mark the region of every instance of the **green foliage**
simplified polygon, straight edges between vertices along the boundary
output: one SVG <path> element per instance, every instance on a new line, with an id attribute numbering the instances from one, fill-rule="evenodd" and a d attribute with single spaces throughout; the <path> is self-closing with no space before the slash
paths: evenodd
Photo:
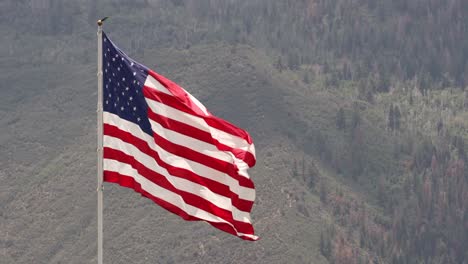
<path id="1" fill-rule="evenodd" d="M 346 127 L 346 119 L 343 108 L 342 107 L 338 110 L 336 118 L 336 125 L 339 130 L 344 130 Z"/>
<path id="2" fill-rule="evenodd" d="M 400 130 L 401 126 L 401 114 L 400 109 L 398 105 L 393 106 L 391 103 L 388 115 L 388 128 L 393 131 L 395 130 L 396 131 Z"/>
<path id="3" fill-rule="evenodd" d="M 332 255 L 332 245 L 333 233 L 328 230 L 324 231 L 323 230 L 320 234 L 320 251 L 323 256 L 327 259 L 330 260 Z"/>
<path id="4" fill-rule="evenodd" d="M 452 0 L 442 6 L 438 0 L 432 0 L 424 4 L 419 0 L 411 0 L 404 4 L 400 1 L 368 0 L 349 1 L 345 0 L 327 1 L 299 1 L 288 3 L 263 0 L 255 0 L 243 2 L 223 0 L 219 1 L 139 1 L 81 0 L 65 5 L 59 0 L 38 1 L 9 1 L 2 6 L 3 11 L 0 21 L 15 25 L 21 31 L 33 30 L 37 34 L 71 34 L 82 28 L 84 21 L 88 25 L 94 25 L 95 20 L 104 13 L 117 15 L 112 16 L 113 24 L 131 23 L 151 29 L 142 37 L 136 37 L 137 41 L 146 47 L 158 45 L 180 47 L 219 40 L 235 43 L 247 43 L 254 46 L 274 50 L 282 54 L 289 69 L 296 70 L 303 64 L 314 64 L 323 65 L 325 74 L 330 68 L 329 84 L 333 86 L 340 80 L 364 80 L 368 91 L 363 94 L 367 97 L 376 92 L 388 92 L 391 79 L 409 80 L 417 78 L 424 90 L 438 82 L 451 86 L 465 86 L 468 71 L 465 59 L 468 55 L 468 28 L 463 26 L 468 23 L 468 7 L 463 0 Z M 21 10 L 21 14 L 12 15 L 10 10 Z M 134 15 L 119 15 L 124 10 Z M 86 22 L 81 19 L 87 17 Z"/>
<path id="5" fill-rule="evenodd" d="M 431 141 L 425 139 L 417 143 L 414 155 L 414 160 L 416 168 L 416 169 L 421 170 L 429 166 L 431 162 L 433 153 L 434 146 L 433 146 Z"/>
<path id="6" fill-rule="evenodd" d="M 388 125 L 389 129 L 393 130 L 395 126 L 395 117 L 393 105 L 392 103 L 390 106 L 390 108 L 388 116 Z"/>

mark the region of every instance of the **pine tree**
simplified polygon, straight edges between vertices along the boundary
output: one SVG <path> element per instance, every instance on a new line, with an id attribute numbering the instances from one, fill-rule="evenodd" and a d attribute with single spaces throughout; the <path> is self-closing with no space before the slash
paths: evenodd
<path id="1" fill-rule="evenodd" d="M 298 161 L 294 160 L 292 172 L 293 177 L 297 177 L 298 175 L 298 169 L 297 162 Z"/>
<path id="2" fill-rule="evenodd" d="M 395 105 L 393 113 L 394 115 L 394 129 L 396 130 L 400 130 L 400 126 L 401 122 L 400 121 L 401 117 L 401 113 L 399 108 L 400 107 L 396 106 Z"/>
<path id="3" fill-rule="evenodd" d="M 299 61 L 299 56 L 295 53 L 293 53 L 288 56 L 288 68 L 291 70 L 297 70 L 299 67 L 300 62 Z"/>
<path id="4" fill-rule="evenodd" d="M 388 116 L 388 128 L 393 131 L 395 126 L 394 115 L 394 109 L 393 105 L 390 105 L 390 108 Z"/>
<path id="5" fill-rule="evenodd" d="M 330 259 L 332 251 L 332 245 L 331 236 L 328 231 L 324 235 L 324 231 L 322 231 L 320 237 L 320 251 L 323 256 L 327 259 Z"/>
<path id="6" fill-rule="evenodd" d="M 275 65 L 279 72 L 282 72 L 283 68 L 284 68 L 281 56 L 279 56 Z"/>
<path id="7" fill-rule="evenodd" d="M 315 163 L 312 162 L 308 164 L 308 176 L 307 183 L 310 189 L 312 190 L 315 188 L 317 180 L 319 176 L 319 172 L 316 166 L 315 167 Z"/>
<path id="8" fill-rule="evenodd" d="M 327 203 L 327 191 L 328 193 L 326 185 L 322 182 L 320 186 L 320 199 L 322 203 Z"/>
<path id="9" fill-rule="evenodd" d="M 438 123 L 437 124 L 437 131 L 439 136 L 441 135 L 443 127 L 443 123 L 442 119 L 439 119 Z"/>
<path id="10" fill-rule="evenodd" d="M 343 108 L 340 107 L 339 111 L 337 112 L 336 121 L 336 125 L 338 129 L 343 130 L 346 128 L 346 121 L 344 112 Z"/>
<path id="11" fill-rule="evenodd" d="M 357 128 L 361 121 L 361 117 L 358 109 L 357 108 L 356 106 L 354 110 L 353 110 L 351 122 L 352 128 L 353 130 Z"/>

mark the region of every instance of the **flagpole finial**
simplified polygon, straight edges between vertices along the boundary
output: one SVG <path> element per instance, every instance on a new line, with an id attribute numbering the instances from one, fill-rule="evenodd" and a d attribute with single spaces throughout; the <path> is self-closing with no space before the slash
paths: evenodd
<path id="1" fill-rule="evenodd" d="M 104 21 L 108 19 L 110 17 L 105 17 L 103 18 L 98 20 L 97 23 L 98 26 L 102 26 Z"/>

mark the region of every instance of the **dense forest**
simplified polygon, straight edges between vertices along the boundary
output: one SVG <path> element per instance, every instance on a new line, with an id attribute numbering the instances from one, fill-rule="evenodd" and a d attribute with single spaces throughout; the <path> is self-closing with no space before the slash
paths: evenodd
<path id="1" fill-rule="evenodd" d="M 232 46 L 231 55 L 236 53 L 236 47 L 251 47 L 268 58 L 273 71 L 268 72 L 267 86 L 278 78 L 288 79 L 293 85 L 287 88 L 312 96 L 326 94 L 330 104 L 319 108 L 299 100 L 290 102 L 290 108 L 299 107 L 301 113 L 294 116 L 297 126 L 284 128 L 284 134 L 303 155 L 287 162 L 292 179 L 307 187 L 309 194 L 319 197 L 319 205 L 331 215 L 332 220 L 320 225 L 319 252 L 330 263 L 468 263 L 468 171 L 467 167 L 468 111 L 468 0 L 290 0 L 280 1 L 256 0 L 247 1 L 225 0 L 137 0 L 83 0 L 68 2 L 57 0 L 3 0 L 0 4 L 0 28 L 4 33 L 0 61 L 6 64 L 15 56 L 39 66 L 49 63 L 71 63 L 89 65 L 95 58 L 93 35 L 87 34 L 95 29 L 95 18 L 110 15 L 109 28 L 132 55 L 151 54 L 149 50 L 166 48 L 183 52 L 202 46 L 220 42 Z M 306 210 L 307 204 L 303 201 L 297 210 L 306 214 L 315 214 Z M 33 46 L 40 42 L 41 51 Z M 233 67 L 229 61 L 225 68 Z"/>
<path id="2" fill-rule="evenodd" d="M 330 73 L 334 82 L 338 80 L 365 80 L 373 83 L 372 92 L 386 92 L 393 81 L 416 79 L 423 89 L 427 87 L 441 88 L 447 86 L 463 87 L 467 84 L 468 64 L 467 22 L 468 2 L 460 0 L 451 0 L 369 1 L 363 0 L 347 1 L 343 0 L 323 1 L 319 0 L 285 1 L 274 2 L 263 0 L 246 1 L 189 1 L 174 0 L 170 1 L 142 0 L 129 2 L 121 0 L 111 1 L 99 0 L 68 3 L 58 0 L 48 0 L 24 1 L 3 1 L 1 23 L 17 25 L 20 31 L 34 29 L 34 33 L 55 35 L 76 33 L 74 29 L 81 28 L 79 23 L 88 22 L 91 26 L 98 14 L 128 12 L 135 13 L 128 22 L 116 16 L 116 23 L 141 23 L 145 36 L 135 41 L 134 46 L 142 48 L 152 45 L 188 46 L 199 43 L 219 39 L 233 43 L 247 43 L 257 47 L 273 49 L 279 53 L 278 64 L 294 70 L 305 64 L 320 66 L 321 72 Z M 23 14 L 16 16 L 5 15 L 12 9 L 21 9 Z"/>

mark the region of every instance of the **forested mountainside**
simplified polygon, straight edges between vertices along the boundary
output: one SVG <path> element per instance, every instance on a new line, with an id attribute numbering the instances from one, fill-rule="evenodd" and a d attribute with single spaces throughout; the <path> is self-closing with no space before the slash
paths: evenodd
<path id="1" fill-rule="evenodd" d="M 106 186 L 105 258 L 112 263 L 218 263 L 222 262 L 297 263 L 468 263 L 468 172 L 466 168 L 468 129 L 468 2 L 463 0 L 328 0 L 275 1 L 203 0 L 98 0 L 61 1 L 57 0 L 3 0 L 0 4 L 0 160 L 1 200 L 0 251 L 6 263 L 86 263 L 95 260 L 95 198 L 94 193 L 95 149 L 95 19 L 111 15 L 104 29 L 118 45 L 136 59 L 180 83 L 206 104 L 210 111 L 251 131 L 257 146 L 259 164 L 250 172 L 257 187 L 258 202 L 254 208 L 254 223 L 262 241 L 245 244 L 199 223 L 185 223 L 126 189 L 110 185 Z"/>
<path id="2" fill-rule="evenodd" d="M 344 0 L 323 1 L 319 0 L 281 1 L 254 0 L 248 1 L 175 0 L 171 1 L 149 0 L 128 1 L 124 0 L 76 1 L 69 3 L 58 0 L 16 1 L 4 0 L 2 6 L 2 22 L 40 34 L 59 35 L 76 33 L 81 30 L 80 23 L 94 21 L 96 16 L 104 14 L 135 14 L 123 17 L 115 16 L 113 23 L 123 24 L 127 30 L 135 30 L 146 33 L 134 40 L 133 46 L 145 48 L 158 45 L 183 47 L 216 39 L 237 43 L 247 43 L 263 49 L 273 48 L 280 52 L 281 63 L 295 70 L 302 64 L 311 64 L 323 67 L 323 71 L 333 73 L 333 79 L 372 79 L 376 83 L 375 92 L 388 92 L 389 84 L 393 79 L 404 80 L 416 78 L 426 86 L 466 85 L 468 44 L 466 40 L 468 3 L 462 0 L 411 0 L 407 1 L 363 0 L 348 1 Z M 18 11 L 18 15 L 8 16 L 12 9 Z"/>

